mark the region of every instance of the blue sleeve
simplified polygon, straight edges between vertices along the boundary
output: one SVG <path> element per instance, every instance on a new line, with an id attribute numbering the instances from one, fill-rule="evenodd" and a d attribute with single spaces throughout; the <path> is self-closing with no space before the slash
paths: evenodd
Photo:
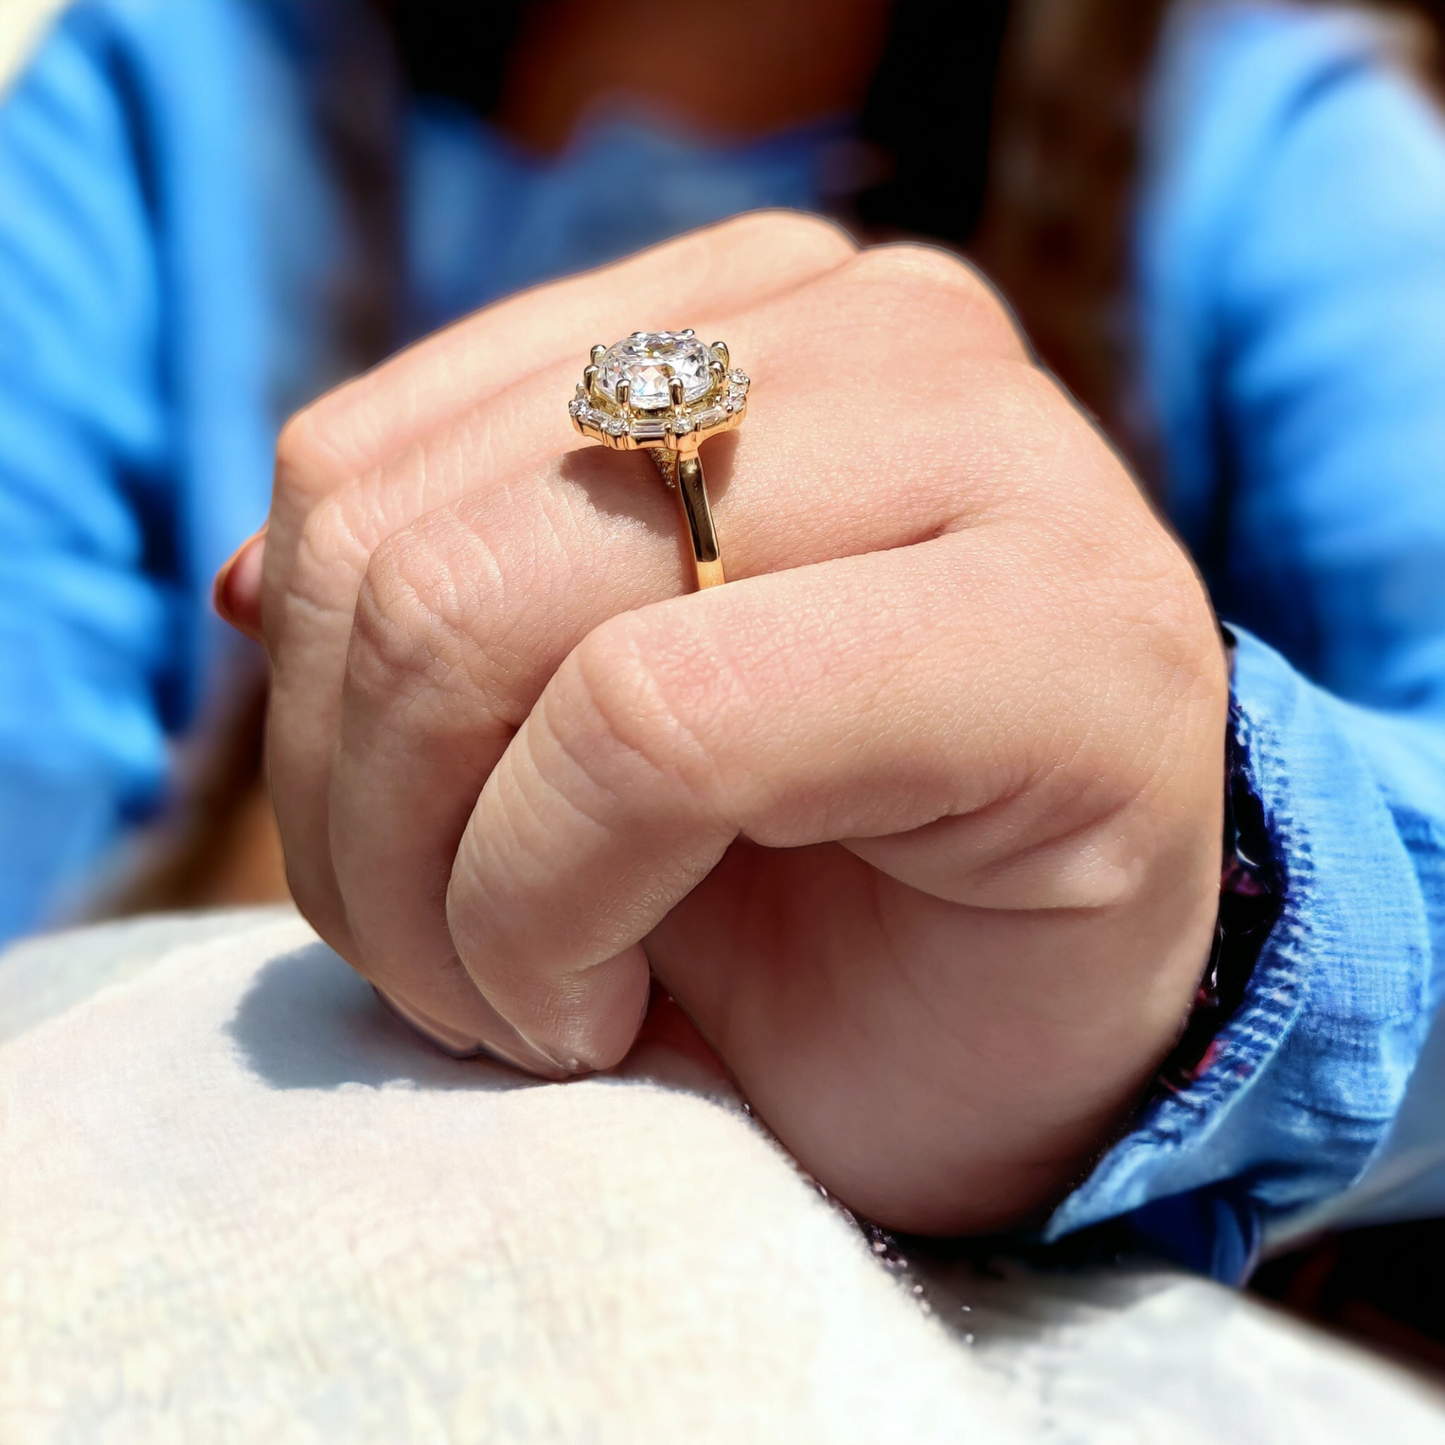
<path id="1" fill-rule="evenodd" d="M 1432 722 L 1391 718 L 1342 702 L 1304 679 L 1277 653 L 1241 630 L 1235 661 L 1234 690 L 1252 789 L 1264 804 L 1267 827 L 1288 880 L 1284 910 L 1256 964 L 1244 1005 L 1220 1034 L 1208 1067 L 1191 1086 L 1156 1100 L 1049 1222 L 1050 1237 L 1128 1213 L 1143 1238 L 1182 1261 L 1229 1280 L 1243 1273 L 1262 1242 L 1360 1178 L 1390 1133 L 1443 988 L 1439 960 L 1445 947 L 1445 733 Z"/>
<path id="2" fill-rule="evenodd" d="M 1121 1215 L 1152 1246 L 1220 1278 L 1239 1279 L 1259 1251 L 1381 1174 L 1383 1160 L 1407 1183 L 1392 1136 L 1441 1000 L 1445 934 L 1445 127 L 1432 105 L 1380 51 L 1378 36 L 1353 18 L 1267 6 L 1218 7 L 1192 39 L 1196 54 L 1174 72 L 1195 115 L 1175 116 L 1181 148 L 1145 213 L 1142 262 L 1147 325 L 1180 526 L 1200 559 L 1222 615 L 1241 632 L 1234 683 L 1251 778 L 1288 880 L 1285 909 L 1259 959 L 1244 1006 L 1222 1034 L 1202 1076 L 1181 1094 L 1153 1103 L 1049 1222 L 1050 1238 Z M 1414 1210 L 1445 1210 L 1445 1173 L 1413 1171 Z M 1445 1140 L 1445 1111 L 1436 1106 L 1417 1164 L 1437 1160 Z M 1414 1146 L 1426 1110 L 1411 1110 Z"/>
<path id="3" fill-rule="evenodd" d="M 1248 627 L 1335 695 L 1388 710 L 1445 711 L 1445 263 L 1445 118 L 1385 51 L 1384 32 L 1351 13 L 1254 4 L 1192 8 L 1161 62 L 1157 152 L 1139 229 L 1140 312 L 1147 385 L 1162 433 L 1169 512 L 1204 571 L 1220 613 Z"/>
<path id="4" fill-rule="evenodd" d="M 155 238 L 160 185 L 123 63 L 84 8 L 64 17 L 0 105 L 0 903 L 0 938 L 34 925 L 58 907 L 125 820 L 153 804 L 167 768 L 163 714 L 177 600 L 162 583 L 172 542 L 167 395 L 161 328 L 163 275 Z"/>
<path id="5" fill-rule="evenodd" d="M 1267 637 L 1306 674 L 1339 696 L 1392 711 L 1427 710 L 1445 718 L 1445 121 L 1422 93 L 1385 65 L 1338 72 L 1301 100 L 1255 177 L 1219 278 L 1215 395 L 1227 490 L 1226 548 L 1215 582 L 1220 610 Z"/>

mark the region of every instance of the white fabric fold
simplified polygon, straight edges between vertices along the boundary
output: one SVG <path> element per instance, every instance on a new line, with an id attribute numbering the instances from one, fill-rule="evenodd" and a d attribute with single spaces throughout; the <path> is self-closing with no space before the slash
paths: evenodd
<path id="1" fill-rule="evenodd" d="M 273 911 L 65 934 L 0 955 L 0 1004 L 13 1022 L 0 1041 L 0 1438 L 8 1442 L 294 1441 L 701 1442 L 1151 1442 L 1445 1440 L 1439 1403 L 1398 1374 L 1200 1282 L 1174 1279 L 973 1282 L 888 1273 L 858 1234 L 738 1107 L 668 1082 L 666 1060 L 650 1061 L 661 1082 L 613 1078 L 544 1086 L 487 1063 L 450 1061 L 410 1034 L 296 916 Z"/>

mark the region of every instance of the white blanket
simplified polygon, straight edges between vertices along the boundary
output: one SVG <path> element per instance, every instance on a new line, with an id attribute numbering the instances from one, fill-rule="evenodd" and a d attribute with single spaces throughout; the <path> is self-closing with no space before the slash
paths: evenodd
<path id="1" fill-rule="evenodd" d="M 1204 1283 L 1166 1275 L 977 1278 L 891 1271 L 733 1102 L 634 1077 L 542 1086 L 485 1063 L 449 1061 L 411 1035 L 292 913 L 271 911 L 94 929 L 24 944 L 0 958 L 0 1442 L 569 1442 L 686 1445 L 732 1442 L 985 1443 L 1445 1442 L 1442 1402 L 1403 1375 Z"/>

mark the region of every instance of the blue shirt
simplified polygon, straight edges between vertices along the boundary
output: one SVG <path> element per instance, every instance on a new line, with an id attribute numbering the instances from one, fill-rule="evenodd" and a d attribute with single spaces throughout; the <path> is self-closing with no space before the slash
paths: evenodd
<path id="1" fill-rule="evenodd" d="M 1181 8 L 1155 70 L 1156 145 L 1139 213 L 1137 306 L 1144 373 L 1169 466 L 1169 510 L 1226 617 L 1243 625 L 1234 678 L 1251 776 L 1290 882 L 1284 913 L 1209 1067 L 1190 1089 L 1150 1106 L 1049 1220 L 1049 1239 L 1122 1214 L 1173 1256 L 1230 1279 L 1266 1244 L 1319 1223 L 1445 1208 L 1445 1042 L 1429 1034 L 1445 984 L 1445 248 L 1445 133 L 1435 112 L 1389 57 L 1385 32 L 1344 12 L 1227 0 Z M 365 47 L 358 6 L 266 0 L 79 0 L 63 10 L 0 104 L 0 934 L 55 917 L 113 842 L 163 801 L 180 740 L 215 697 L 236 645 L 205 605 L 213 570 L 266 515 L 273 437 L 284 414 L 353 368 L 340 296 L 366 269 L 359 227 L 328 158 L 318 79 L 342 38 Z M 497 295 L 736 211 L 769 204 L 819 208 L 835 126 L 718 150 L 614 116 L 545 163 L 516 151 L 474 118 L 433 104 L 400 114 L 404 265 L 400 341 Z M 620 204 L 606 177 L 620 166 L 653 179 Z"/>

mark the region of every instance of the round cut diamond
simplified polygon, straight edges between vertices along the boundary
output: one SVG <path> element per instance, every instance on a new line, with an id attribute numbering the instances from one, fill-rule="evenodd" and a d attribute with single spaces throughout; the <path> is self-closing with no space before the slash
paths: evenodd
<path id="1" fill-rule="evenodd" d="M 685 401 L 692 402 L 707 394 L 712 385 L 711 365 L 718 359 L 710 348 L 696 339 L 691 331 L 677 332 L 637 333 L 609 348 L 599 364 L 596 387 L 604 395 L 615 400 L 618 384 L 625 381 L 629 384 L 629 404 L 635 409 L 658 409 L 671 406 L 670 383 L 674 376 L 683 379 Z"/>

